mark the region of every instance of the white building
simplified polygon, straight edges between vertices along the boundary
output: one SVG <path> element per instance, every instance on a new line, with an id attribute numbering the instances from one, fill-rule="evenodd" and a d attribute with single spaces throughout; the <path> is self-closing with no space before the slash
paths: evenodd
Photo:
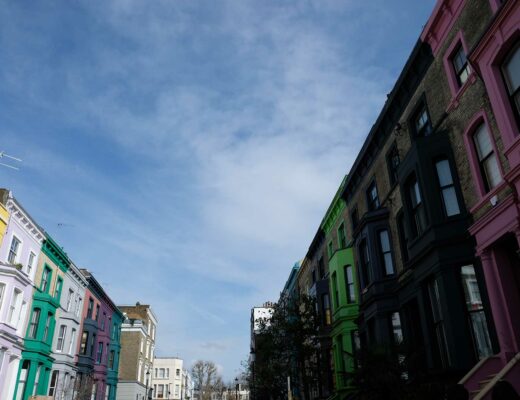
<path id="1" fill-rule="evenodd" d="M 155 357 L 153 364 L 153 399 L 183 400 L 188 398 L 186 395 L 185 385 L 187 372 L 183 371 L 183 360 L 176 357 Z"/>

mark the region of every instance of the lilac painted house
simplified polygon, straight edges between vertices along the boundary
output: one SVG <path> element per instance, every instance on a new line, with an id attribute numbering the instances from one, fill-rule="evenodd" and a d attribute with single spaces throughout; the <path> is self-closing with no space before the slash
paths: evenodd
<path id="1" fill-rule="evenodd" d="M 6 232 L 0 248 L 0 399 L 11 399 L 14 393 L 17 374 L 23 348 L 23 340 L 27 324 L 27 315 L 31 305 L 33 285 L 38 259 L 45 234 L 7 189 L 0 189 L 0 201 L 10 213 Z"/>

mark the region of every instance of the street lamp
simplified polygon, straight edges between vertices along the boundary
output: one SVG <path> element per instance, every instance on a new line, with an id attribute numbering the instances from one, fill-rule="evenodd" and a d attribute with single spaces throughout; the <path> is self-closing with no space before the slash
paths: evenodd
<path id="1" fill-rule="evenodd" d="M 145 395 L 145 399 L 149 398 L 148 397 L 148 388 L 150 372 L 149 370 L 149 368 L 145 374 L 146 376 L 146 382 Z"/>
<path id="2" fill-rule="evenodd" d="M 238 390 L 239 386 L 238 382 L 238 378 L 235 378 L 235 385 L 236 383 L 235 387 L 236 391 L 235 389 L 236 399 L 234 400 L 238 400 Z"/>

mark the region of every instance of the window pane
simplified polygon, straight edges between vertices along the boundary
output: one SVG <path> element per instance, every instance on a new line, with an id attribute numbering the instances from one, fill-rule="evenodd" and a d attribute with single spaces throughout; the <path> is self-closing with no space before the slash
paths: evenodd
<path id="1" fill-rule="evenodd" d="M 477 312 L 471 313 L 471 322 L 474 335 L 475 343 L 479 359 L 481 359 L 490 355 L 493 353 L 492 349 L 484 311 Z"/>
<path id="2" fill-rule="evenodd" d="M 510 94 L 514 93 L 520 86 L 520 47 L 518 47 L 514 53 L 504 66 L 504 72 L 508 85 Z"/>
<path id="3" fill-rule="evenodd" d="M 443 186 L 447 186 L 453 184 L 453 181 L 449 164 L 448 160 L 442 160 L 436 163 L 436 167 L 440 185 Z"/>
<path id="4" fill-rule="evenodd" d="M 390 246 L 388 232 L 387 230 L 384 230 L 380 232 L 380 238 L 381 248 L 383 252 L 387 252 L 390 251 Z"/>
<path id="5" fill-rule="evenodd" d="M 474 135 L 474 139 L 478 156 L 481 161 L 490 153 L 493 151 L 489 134 L 486 125 L 482 124 Z"/>
<path id="6" fill-rule="evenodd" d="M 455 188 L 453 186 L 443 189 L 442 193 L 446 214 L 447 216 L 451 216 L 460 214 L 460 211 L 456 195 Z"/>
<path id="7" fill-rule="evenodd" d="M 494 153 L 486 159 L 484 163 L 484 168 L 487 180 L 489 183 L 490 189 L 496 186 L 501 182 L 501 178 L 495 154 Z"/>
<path id="8" fill-rule="evenodd" d="M 388 276 L 389 275 L 394 273 L 393 263 L 391 253 L 386 253 L 384 254 L 385 272 Z"/>
<path id="9" fill-rule="evenodd" d="M 391 321 L 394 340 L 395 344 L 399 344 L 403 342 L 403 337 L 401 323 L 400 316 L 398 312 L 394 312 L 391 316 Z"/>

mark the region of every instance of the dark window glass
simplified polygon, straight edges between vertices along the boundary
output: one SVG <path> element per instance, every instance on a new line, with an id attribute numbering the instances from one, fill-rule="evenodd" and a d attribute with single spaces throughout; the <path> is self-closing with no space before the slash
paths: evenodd
<path id="1" fill-rule="evenodd" d="M 347 293 L 347 302 L 350 303 L 354 303 L 356 300 L 354 283 L 353 272 L 353 268 L 350 264 L 344 267 L 345 280 Z"/>
<path id="2" fill-rule="evenodd" d="M 347 247 L 346 239 L 345 226 L 343 222 L 339 227 L 338 230 L 338 244 L 340 249 L 343 249 Z"/>
<path id="3" fill-rule="evenodd" d="M 400 164 L 400 159 L 398 150 L 396 145 L 394 144 L 389 152 L 387 156 L 387 160 L 388 170 L 390 182 L 392 184 L 396 183 L 398 179 L 398 173 L 397 175 L 398 168 Z"/>
<path id="4" fill-rule="evenodd" d="M 16 261 L 18 253 L 20 243 L 22 243 L 17 238 L 13 236 L 8 256 L 8 262 L 13 265 Z"/>
<path id="5" fill-rule="evenodd" d="M 400 213 L 397 218 L 397 222 L 399 238 L 400 242 L 401 255 L 403 263 L 407 261 L 408 261 L 408 238 L 406 232 L 404 220 L 404 214 Z"/>
<path id="6" fill-rule="evenodd" d="M 370 278 L 371 274 L 369 268 L 370 270 L 370 257 L 368 245 L 367 241 L 363 240 L 360 245 L 360 266 L 362 282 L 363 288 L 364 288 L 370 284 Z"/>
<path id="7" fill-rule="evenodd" d="M 489 356 L 493 353 L 484 310 L 479 287 L 473 265 L 468 265 L 461 268 L 461 275 L 469 322 L 472 332 L 473 340 L 475 349 L 478 359 L 482 359 Z"/>
<path id="8" fill-rule="evenodd" d="M 410 183 L 408 187 L 408 192 L 412 209 L 413 221 L 413 228 L 415 236 L 420 235 L 424 230 L 426 226 L 426 216 L 424 206 L 422 200 L 419 186 L 417 180 L 414 178 Z"/>
<path id="9" fill-rule="evenodd" d="M 422 103 L 418 109 L 415 113 L 412 120 L 414 129 L 417 136 L 428 136 L 432 131 L 432 127 L 427 108 L 425 103 Z"/>
<path id="10" fill-rule="evenodd" d="M 51 277 L 51 272 L 50 268 L 46 267 L 45 267 L 43 271 L 41 280 L 41 284 L 40 288 L 42 292 L 46 293 L 49 289 L 49 285 Z"/>
<path id="11" fill-rule="evenodd" d="M 44 330 L 43 341 L 46 342 L 48 338 L 51 324 L 53 315 L 52 313 L 48 313 L 46 321 Z"/>
<path id="12" fill-rule="evenodd" d="M 80 354 L 86 355 L 87 353 L 87 349 L 88 339 L 89 333 L 84 331 L 82 334 L 81 342 L 80 347 Z"/>
<path id="13" fill-rule="evenodd" d="M 320 258 L 318 262 L 318 266 L 320 277 L 320 279 L 323 279 L 325 276 L 325 269 L 324 265 L 323 258 Z"/>
<path id="14" fill-rule="evenodd" d="M 334 296 L 333 301 L 334 299 L 334 305 L 336 309 L 339 307 L 339 296 L 337 280 L 337 275 L 335 271 L 332 275 L 332 283 Z"/>
<path id="15" fill-rule="evenodd" d="M 385 275 L 390 275 L 394 274 L 394 269 L 389 235 L 388 230 L 380 230 L 379 233 L 379 241 L 381 256 L 383 262 Z"/>
<path id="16" fill-rule="evenodd" d="M 502 67 L 504 76 L 506 83 L 512 107 L 518 119 L 520 115 L 520 44 L 517 44 L 513 49 L 510 55 L 506 59 Z"/>
<path id="17" fill-rule="evenodd" d="M 454 68 L 455 73 L 459 86 L 464 85 L 471 72 L 471 70 L 467 60 L 465 52 L 461 43 L 459 45 L 453 54 L 451 61 Z"/>
<path id="18" fill-rule="evenodd" d="M 322 296 L 322 309 L 324 320 L 324 325 L 330 325 L 332 321 L 331 318 L 330 302 L 329 295 L 328 293 L 324 293 Z"/>
<path id="19" fill-rule="evenodd" d="M 101 365 L 103 353 L 103 342 L 99 342 L 98 345 L 97 351 L 96 362 Z"/>
<path id="20" fill-rule="evenodd" d="M 351 215 L 352 227 L 353 231 L 355 230 L 358 225 L 359 221 L 357 207 L 356 207 L 352 210 Z"/>
<path id="21" fill-rule="evenodd" d="M 446 216 L 451 216 L 460 214 L 460 210 L 458 202 L 454 184 L 448 160 L 444 159 L 436 162 L 435 165 L 443 203 L 444 209 Z"/>
<path id="22" fill-rule="evenodd" d="M 441 298 L 439 290 L 438 281 L 435 279 L 428 283 L 428 292 L 430 300 L 432 320 L 435 337 L 439 352 L 441 363 L 443 367 L 447 367 L 451 364 L 446 342 L 446 337 L 443 316 L 441 302 Z"/>
<path id="23" fill-rule="evenodd" d="M 366 193 L 367 201 L 367 207 L 369 211 L 372 211 L 377 209 L 380 205 L 379 201 L 377 188 L 376 183 L 377 182 L 373 181 L 368 188 Z"/>
<path id="24" fill-rule="evenodd" d="M 89 299 L 87 314 L 87 318 L 92 319 L 93 310 L 94 304 L 94 302 L 92 298 Z"/>

